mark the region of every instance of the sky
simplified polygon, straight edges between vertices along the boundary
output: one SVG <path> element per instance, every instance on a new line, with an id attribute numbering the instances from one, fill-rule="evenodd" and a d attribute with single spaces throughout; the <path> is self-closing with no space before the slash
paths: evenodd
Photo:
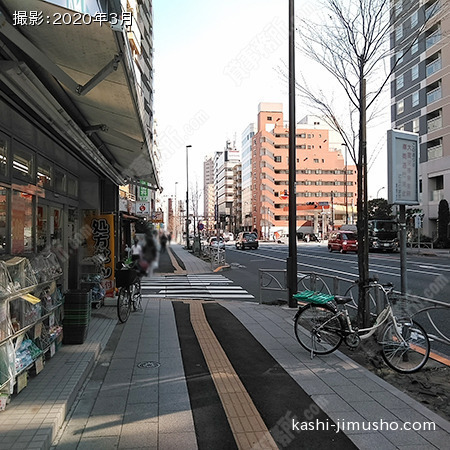
<path id="1" fill-rule="evenodd" d="M 186 145 L 193 146 L 188 150 L 189 166 L 189 189 L 203 189 L 203 162 L 206 156 L 224 149 L 227 140 L 235 141 L 240 150 L 241 135 L 250 122 L 256 122 L 259 102 L 284 103 L 284 120 L 288 121 L 288 88 L 286 80 L 280 75 L 279 69 L 288 64 L 288 0 L 228 0 L 224 2 L 201 0 L 153 0 L 154 22 L 154 113 L 159 146 L 162 158 L 161 181 L 164 195 L 185 199 L 186 188 Z M 389 125 L 389 99 L 386 94 L 386 114 L 374 129 L 368 128 L 368 158 L 378 155 L 369 172 L 369 198 L 387 195 L 385 142 L 386 130 Z M 314 65 L 298 52 L 296 56 L 297 82 L 301 73 L 313 83 L 331 83 L 322 69 Z M 313 0 L 297 1 L 295 5 L 297 15 L 314 16 L 318 3 Z M 312 113 L 297 99 L 296 106 L 296 121 Z"/>

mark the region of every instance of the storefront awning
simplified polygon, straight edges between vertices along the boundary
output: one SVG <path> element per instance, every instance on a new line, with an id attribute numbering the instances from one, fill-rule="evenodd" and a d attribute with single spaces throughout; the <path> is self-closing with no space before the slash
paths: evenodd
<path id="1" fill-rule="evenodd" d="M 143 123 L 144 113 L 143 94 L 140 90 L 131 58 L 131 54 L 126 32 L 113 30 L 108 23 L 93 22 L 89 24 L 77 25 L 73 23 L 58 25 L 54 23 L 56 17 L 75 18 L 74 12 L 42 1 L 28 0 L 19 8 L 15 0 L 0 0 L 6 9 L 0 17 L 0 39 L 19 48 L 27 57 L 27 61 L 15 61 L 17 66 L 0 65 L 0 74 L 10 87 L 18 90 L 22 98 L 26 97 L 28 89 L 34 89 L 36 93 L 29 93 L 33 108 L 41 108 L 43 114 L 51 116 L 56 114 L 55 123 L 59 123 L 59 133 L 64 132 L 64 120 L 71 129 L 72 139 L 71 144 L 82 152 L 86 152 L 99 171 L 106 172 L 116 182 L 131 180 L 144 180 L 159 188 L 159 181 L 152 151 L 152 131 L 147 123 Z M 30 12 L 42 12 L 43 23 L 39 25 L 12 25 L 11 18 L 18 9 Z M 38 64 L 47 74 L 55 78 L 62 87 L 60 96 L 56 90 L 43 92 L 44 80 L 40 84 L 39 75 L 28 69 Z M 48 101 L 42 104 L 32 100 L 35 95 L 46 96 Z M 30 85 L 24 88 L 23 81 L 17 84 L 17 73 Z M 97 158 L 92 158 L 92 152 L 98 152 Z M 66 107 L 69 101 L 74 107 Z"/>

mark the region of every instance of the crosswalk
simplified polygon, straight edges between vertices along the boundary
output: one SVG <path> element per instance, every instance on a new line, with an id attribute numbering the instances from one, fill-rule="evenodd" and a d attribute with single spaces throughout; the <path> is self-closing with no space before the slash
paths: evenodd
<path id="1" fill-rule="evenodd" d="M 229 279 L 219 274 L 192 274 L 190 275 L 171 275 L 142 280 L 142 293 L 145 298 L 172 298 L 217 300 L 226 299 L 240 299 L 251 300 L 255 297 L 240 286 L 236 285 Z"/>

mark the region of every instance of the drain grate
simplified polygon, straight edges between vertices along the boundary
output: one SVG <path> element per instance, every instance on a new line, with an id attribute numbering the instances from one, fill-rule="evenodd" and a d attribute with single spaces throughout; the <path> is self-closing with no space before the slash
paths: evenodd
<path id="1" fill-rule="evenodd" d="M 140 368 L 147 369 L 152 368 L 156 368 L 160 367 L 160 363 L 156 361 L 144 361 L 146 362 L 141 362 L 137 364 L 137 367 Z"/>

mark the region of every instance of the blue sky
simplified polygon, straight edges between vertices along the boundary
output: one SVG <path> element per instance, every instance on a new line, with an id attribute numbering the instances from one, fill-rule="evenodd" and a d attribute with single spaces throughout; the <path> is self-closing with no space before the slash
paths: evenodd
<path id="1" fill-rule="evenodd" d="M 242 132 L 250 122 L 256 121 L 259 102 L 279 102 L 284 104 L 285 119 L 288 119 L 288 93 L 286 82 L 278 75 L 277 68 L 288 61 L 288 0 L 230 0 L 223 2 L 200 0 L 153 0 L 154 18 L 154 107 L 160 146 L 163 155 L 162 182 L 165 195 L 173 195 L 177 181 L 177 197 L 181 198 L 186 189 L 185 146 L 192 145 L 189 155 L 190 186 L 198 184 L 200 190 L 203 186 L 203 161 L 206 155 L 223 149 L 227 139 L 236 140 L 239 148 Z M 377 160 L 380 167 L 369 182 L 369 195 L 385 185 L 385 168 L 382 157 Z M 296 1 L 296 13 L 313 15 L 318 2 L 311 0 Z M 297 70 L 314 67 L 298 53 L 296 62 Z M 324 73 L 317 68 L 305 73 L 316 81 Z M 301 104 L 297 103 L 297 121 L 309 113 Z M 373 141 L 373 146 L 386 140 L 381 134 L 375 134 Z"/>

